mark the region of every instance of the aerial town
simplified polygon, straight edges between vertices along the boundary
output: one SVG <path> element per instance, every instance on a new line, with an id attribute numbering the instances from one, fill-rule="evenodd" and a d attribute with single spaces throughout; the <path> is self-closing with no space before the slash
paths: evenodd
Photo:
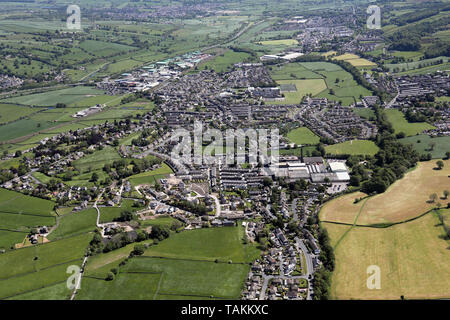
<path id="1" fill-rule="evenodd" d="M 20 262 L 20 255 L 35 247 L 33 272 L 24 267 L 22 274 L 0 270 L 0 280 L 8 284 L 0 287 L 0 299 L 18 298 L 100 300 L 204 299 L 257 300 L 400 299 L 433 299 L 450 298 L 448 270 L 450 146 L 450 88 L 448 54 L 448 6 L 438 1 L 436 14 L 430 4 L 420 9 L 409 1 L 405 10 L 423 10 L 415 22 L 434 17 L 427 44 L 416 50 L 402 48 L 412 44 L 387 30 L 365 28 L 366 8 L 351 4 L 336 15 L 318 9 L 310 13 L 298 10 L 278 16 L 262 11 L 262 20 L 252 19 L 230 33 L 228 24 L 216 30 L 218 24 L 247 17 L 221 3 L 187 4 L 160 6 L 151 1 L 140 5 L 89 9 L 89 35 L 54 32 L 63 39 L 69 39 L 63 63 L 57 67 L 60 52 L 51 53 L 56 62 L 37 79 L 38 66 L 33 62 L 14 65 L 10 54 L 0 77 L 0 126 L 1 138 L 0 183 L 0 215 L 6 217 L 0 225 L 0 267 Z M 411 275 L 391 275 L 399 287 L 382 289 L 375 296 L 366 283 L 366 268 L 374 263 L 395 268 L 384 259 L 391 254 L 393 259 L 406 256 Z M 436 247 L 437 259 L 429 252 L 435 278 L 424 280 L 420 290 L 412 284 L 422 271 L 413 234 L 418 234 L 425 248 Z M 51 284 L 44 276 L 36 278 L 22 290 L 15 287 L 13 280 L 29 272 L 42 273 L 55 271 Z M 75 286 L 65 288 L 67 273 L 60 271 L 73 264 L 81 270 Z M 86 67 L 68 68 L 71 49 L 86 55 Z M 393 27 L 405 25 L 402 9 L 385 5 L 401 12 L 388 17 Z M 97 50 L 114 52 L 95 58 L 88 45 L 104 38 Z M 199 20 L 206 25 L 195 37 L 184 32 Z M 156 34 L 161 37 L 157 45 L 161 54 L 145 55 Z M 9 52 L 9 45 L 3 45 L 4 32 L 0 23 L 0 52 Z M 435 55 L 433 41 L 447 49 Z M 150 285 L 143 290 L 137 275 Z M 368 247 L 370 240 L 379 247 L 379 252 Z M 53 246 L 54 258 L 44 250 Z M 159 27 L 154 30 L 146 28 L 149 23 Z M 27 75 L 19 72 L 30 65 Z"/>

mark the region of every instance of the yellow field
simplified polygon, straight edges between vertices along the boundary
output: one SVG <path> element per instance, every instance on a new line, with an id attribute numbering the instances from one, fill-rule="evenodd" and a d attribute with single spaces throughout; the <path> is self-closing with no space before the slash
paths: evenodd
<path id="1" fill-rule="evenodd" d="M 376 64 L 368 60 L 363 58 L 358 58 L 360 59 L 355 59 L 345 60 L 354 66 L 356 67 L 369 66 L 376 66 Z"/>
<path id="2" fill-rule="evenodd" d="M 351 64 L 356 67 L 368 66 L 368 67 L 372 66 L 376 66 L 376 64 L 366 59 L 360 57 L 360 56 L 353 54 L 347 53 L 342 55 L 341 55 L 334 58 L 332 59 L 339 60 L 343 60 Z"/>
<path id="3" fill-rule="evenodd" d="M 288 45 L 286 46 L 294 45 L 298 44 L 298 41 L 293 39 L 283 39 L 281 40 L 271 40 L 258 42 L 258 44 L 267 45 Z"/>
<path id="4" fill-rule="evenodd" d="M 338 53 L 335 51 L 329 51 L 327 52 L 322 54 L 322 56 L 323 56 L 327 57 Z"/>
<path id="5" fill-rule="evenodd" d="M 433 212 L 413 221 L 383 229 L 356 227 L 323 223 L 324 227 L 328 230 L 332 245 L 336 245 L 339 239 L 344 236 L 335 249 L 336 261 L 336 268 L 333 274 L 331 290 L 333 299 L 399 299 L 402 295 L 407 299 L 419 299 L 450 298 L 450 255 L 448 250 L 450 242 L 443 239 L 444 230 Z M 373 265 L 380 266 L 381 275 L 381 290 L 368 290 L 367 285 L 367 267 Z"/>
<path id="6" fill-rule="evenodd" d="M 450 160 L 445 160 L 443 170 L 433 170 L 436 166 L 436 161 L 424 162 L 419 163 L 417 168 L 406 174 L 404 178 L 396 182 L 384 193 L 368 199 L 364 204 L 357 221 L 357 225 L 368 225 L 381 223 L 398 222 L 404 221 L 418 216 L 433 208 L 437 204 L 428 203 L 429 196 L 435 192 L 440 198 L 444 190 L 449 189 L 450 183 Z M 356 193 L 343 196 L 326 204 L 320 212 L 320 217 L 322 221 L 329 221 L 353 224 L 356 216 L 361 208 L 362 202 L 357 204 L 353 204 L 354 199 L 365 195 L 361 193 Z M 438 200 L 443 204 L 447 201 Z"/>
<path id="7" fill-rule="evenodd" d="M 339 56 L 337 56 L 333 59 L 338 60 L 344 60 L 357 59 L 361 58 L 359 56 L 354 54 L 347 53 Z"/>

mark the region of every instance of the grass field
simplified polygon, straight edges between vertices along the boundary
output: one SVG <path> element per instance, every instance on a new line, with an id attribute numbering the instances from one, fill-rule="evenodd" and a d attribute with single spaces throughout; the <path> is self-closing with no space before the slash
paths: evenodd
<path id="1" fill-rule="evenodd" d="M 322 221 L 326 221 L 353 224 L 358 215 L 357 225 L 369 225 L 402 222 L 417 217 L 435 207 L 436 203 L 429 203 L 429 196 L 434 193 L 441 197 L 444 190 L 449 187 L 450 160 L 444 160 L 445 166 L 443 170 L 434 170 L 436 163 L 435 161 L 425 162 L 421 162 L 416 169 L 407 173 L 403 179 L 397 181 L 384 193 L 370 198 L 357 204 L 353 204 L 354 199 L 365 195 L 361 193 L 349 194 L 327 203 L 322 209 L 320 213 L 320 217 Z M 442 200 L 437 200 L 444 204 Z"/>
<path id="2" fill-rule="evenodd" d="M 138 185 L 145 184 L 149 184 L 153 185 L 154 184 L 160 179 L 164 178 L 168 175 L 173 173 L 172 169 L 164 163 L 163 163 L 161 167 L 152 171 L 150 171 L 134 175 L 128 178 L 133 187 Z"/>
<path id="3" fill-rule="evenodd" d="M 54 106 L 58 103 L 72 104 L 79 100 L 84 98 L 93 96 L 102 95 L 103 91 L 90 87 L 80 86 L 76 87 L 52 91 L 47 92 L 28 95 L 21 96 L 7 99 L 2 101 L 10 103 L 15 103 L 23 105 L 48 106 Z"/>
<path id="4" fill-rule="evenodd" d="M 369 155 L 374 156 L 379 150 L 378 146 L 372 141 L 364 140 L 354 140 L 352 141 L 348 141 L 334 145 L 326 146 L 325 149 L 328 154 L 337 155 L 343 155 L 341 154 L 350 155 Z"/>
<path id="5" fill-rule="evenodd" d="M 234 64 L 242 62 L 247 59 L 251 57 L 249 53 L 243 52 L 236 52 L 232 50 L 229 50 L 215 57 L 211 60 L 204 63 L 199 66 L 199 69 L 202 70 L 206 68 L 211 69 L 219 73 L 224 72 L 233 67 Z"/>
<path id="6" fill-rule="evenodd" d="M 405 118 L 402 112 L 398 110 L 394 109 L 390 109 L 385 111 L 389 122 L 391 123 L 396 133 L 404 132 L 406 136 L 411 136 L 422 133 L 423 131 L 428 130 L 434 129 L 434 126 L 427 123 L 409 123 Z"/>
<path id="7" fill-rule="evenodd" d="M 90 232 L 94 230 L 96 226 L 97 212 L 94 208 L 74 213 L 69 213 L 63 216 L 59 220 L 59 226 L 47 237 L 50 241 L 78 234 Z"/>
<path id="8" fill-rule="evenodd" d="M 335 64 L 327 62 L 304 62 L 300 63 L 289 63 L 276 66 L 270 66 L 269 69 L 271 75 L 274 80 L 281 84 L 286 83 L 295 83 L 300 80 L 297 86 L 300 92 L 292 93 L 288 92 L 284 95 L 291 101 L 297 101 L 299 95 L 303 97 L 307 93 L 313 93 L 313 97 L 318 97 L 327 98 L 333 101 L 341 101 L 343 105 L 350 105 L 359 100 L 360 95 L 365 96 L 371 95 L 370 91 L 357 84 L 352 75 L 344 70 L 339 66 Z M 325 81 L 325 87 L 323 82 L 319 82 L 318 79 Z M 278 104 L 283 102 L 276 102 L 272 104 Z"/>
<path id="9" fill-rule="evenodd" d="M 333 299 L 399 299 L 402 295 L 407 299 L 425 299 L 450 298 L 450 257 L 448 250 L 450 243 L 443 239 L 443 229 L 434 213 L 432 213 L 413 221 L 383 229 L 344 226 L 327 223 L 322 224 L 328 230 L 331 240 L 334 245 L 339 241 L 339 245 L 335 248 L 336 262 L 336 268 L 333 275 L 331 291 Z M 366 272 L 367 267 L 373 265 L 380 266 L 381 275 L 381 290 L 369 290 L 366 285 L 368 276 Z"/>
<path id="10" fill-rule="evenodd" d="M 280 85 L 293 84 L 296 86 L 297 91 L 293 92 L 283 92 L 285 99 L 281 101 L 267 101 L 266 104 L 299 104 L 304 96 L 308 94 L 316 95 L 326 89 L 326 85 L 324 79 L 310 79 L 306 80 L 279 80 L 276 82 Z"/>
<path id="11" fill-rule="evenodd" d="M 245 245 L 241 242 L 244 236 L 243 227 L 237 227 L 211 228 L 190 231 L 186 231 L 172 235 L 170 238 L 153 247 L 146 251 L 144 255 L 149 256 L 154 256 L 170 258 L 185 259 L 203 260 L 214 261 L 216 258 L 223 262 L 230 260 L 234 262 L 250 262 L 258 257 L 258 251 L 254 246 L 249 244 Z"/>
<path id="12" fill-rule="evenodd" d="M 300 127 L 291 131 L 287 134 L 287 138 L 293 143 L 297 144 L 298 145 L 314 145 L 319 143 L 320 142 L 320 138 L 316 135 L 309 129 L 305 127 Z"/>
<path id="13" fill-rule="evenodd" d="M 361 59 L 358 55 L 352 54 L 343 54 L 345 55 L 338 56 L 333 59 L 339 60 L 343 60 L 350 63 L 352 65 L 356 67 L 371 67 L 376 66 L 376 63 L 374 63 L 366 59 L 362 58 Z"/>
<path id="14" fill-rule="evenodd" d="M 233 227 L 199 229 L 172 234 L 169 238 L 154 245 L 145 251 L 144 256 L 131 259 L 125 266 L 119 267 L 119 273 L 115 280 L 108 282 L 103 280 L 109 270 L 114 267 L 118 267 L 119 262 L 131 252 L 133 244 L 114 251 L 92 257 L 88 262 L 86 269 L 87 274 L 83 279 L 81 292 L 76 299 L 208 299 L 212 297 L 220 298 L 235 299 L 239 298 L 241 288 L 249 269 L 248 263 L 259 257 L 259 252 L 253 244 L 243 244 L 244 231 L 243 226 Z M 151 243 L 151 239 L 144 242 Z M 227 262 L 232 259 L 232 264 Z"/>
<path id="15" fill-rule="evenodd" d="M 425 155 L 429 153 L 432 155 L 433 159 L 439 159 L 445 157 L 446 152 L 450 151 L 450 136 L 446 136 L 433 138 L 427 135 L 416 135 L 418 136 L 413 136 L 398 140 L 402 143 L 407 144 L 411 144 L 414 148 L 420 154 Z M 436 145 L 431 149 L 431 143 L 433 143 Z"/>

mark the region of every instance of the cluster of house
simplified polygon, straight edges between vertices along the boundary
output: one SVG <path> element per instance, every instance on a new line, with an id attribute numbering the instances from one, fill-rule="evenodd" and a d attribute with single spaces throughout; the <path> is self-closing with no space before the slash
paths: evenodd
<path id="1" fill-rule="evenodd" d="M 314 104 L 310 100 L 301 105 L 301 110 L 297 118 L 306 126 L 318 135 L 325 138 L 331 139 L 334 143 L 338 143 L 358 139 L 364 140 L 375 137 L 378 131 L 376 124 L 368 120 L 362 118 L 353 112 L 352 108 L 348 107 L 343 107 L 339 105 L 330 105 L 325 108 L 324 103 Z"/>
<path id="2" fill-rule="evenodd" d="M 5 75 L 0 75 L 0 89 L 6 89 L 10 88 L 19 87 L 22 85 L 24 81 L 18 77 Z"/>
<path id="3" fill-rule="evenodd" d="M 397 104 L 400 106 L 404 106 L 415 99 L 418 100 L 428 95 L 432 95 L 436 97 L 449 95 L 450 83 L 449 74 L 445 72 L 439 72 L 433 75 L 429 74 L 421 75 L 407 75 L 395 77 L 395 81 L 398 87 L 399 94 L 397 98 Z"/>

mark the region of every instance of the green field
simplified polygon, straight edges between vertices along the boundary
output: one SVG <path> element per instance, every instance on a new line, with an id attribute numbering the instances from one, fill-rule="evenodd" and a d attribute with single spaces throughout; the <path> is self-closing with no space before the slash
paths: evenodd
<path id="1" fill-rule="evenodd" d="M 450 151 L 450 137 L 448 136 L 432 138 L 427 135 L 416 135 L 418 136 L 413 136 L 398 140 L 402 143 L 407 144 L 411 144 L 418 153 L 424 155 L 430 153 L 434 159 L 439 159 L 445 157 L 445 153 Z M 435 144 L 433 148 L 432 146 L 433 142 Z"/>
<path id="2" fill-rule="evenodd" d="M 250 262 L 257 258 L 258 254 L 258 250 L 254 246 L 249 244 L 245 245 L 241 242 L 244 236 L 243 227 L 225 227 L 223 228 L 209 228 L 190 231 L 186 231 L 172 235 L 170 238 L 151 248 L 145 252 L 145 256 L 152 256 L 182 259 L 204 260 L 213 261 L 217 259 L 223 262 L 230 260 L 234 262 Z"/>
<path id="3" fill-rule="evenodd" d="M 11 98 L 2 101 L 10 103 L 15 103 L 23 105 L 48 106 L 54 106 L 58 103 L 72 104 L 81 99 L 87 98 L 88 97 L 102 95 L 103 91 L 90 87 L 79 86 L 70 88 L 28 95 Z"/>
<path id="4" fill-rule="evenodd" d="M 239 298 L 242 286 L 249 269 L 249 263 L 259 256 L 259 252 L 254 245 L 243 244 L 242 239 L 244 235 L 243 226 L 233 227 L 199 229 L 174 233 L 167 239 L 147 249 L 143 257 L 136 257 L 128 261 L 126 265 L 119 267 L 119 272 L 115 279 L 110 282 L 103 280 L 109 270 L 114 267 L 131 251 L 132 245 L 104 254 L 94 257 L 88 263 L 86 276 L 83 278 L 82 287 L 77 298 L 81 300 L 100 299 L 180 299 L 205 299 L 214 298 L 235 299 Z"/>
<path id="5" fill-rule="evenodd" d="M 354 140 L 352 141 L 348 141 L 341 143 L 333 145 L 327 146 L 325 148 L 327 154 L 338 155 L 369 155 L 374 156 L 379 150 L 378 146 L 372 141 L 364 140 Z"/>
<path id="6" fill-rule="evenodd" d="M 232 68 L 234 64 L 243 62 L 251 58 L 250 54 L 243 52 L 237 52 L 232 50 L 228 50 L 222 53 L 210 60 L 206 62 L 201 64 L 198 68 L 201 70 L 207 69 L 211 69 L 219 73 L 224 72 Z"/>
<path id="7" fill-rule="evenodd" d="M 291 131 L 287 134 L 287 138 L 293 143 L 297 144 L 298 145 L 314 145 L 319 143 L 320 142 L 320 138 L 316 135 L 309 129 L 305 127 L 300 127 Z"/>
<path id="8" fill-rule="evenodd" d="M 124 199 L 122 202 L 120 207 L 99 207 L 101 215 L 100 218 L 100 223 L 102 223 L 111 222 L 120 217 L 122 211 L 128 211 L 132 212 L 137 210 L 138 208 L 133 207 L 134 200 Z"/>
<path id="9" fill-rule="evenodd" d="M 58 227 L 47 237 L 50 241 L 71 236 L 78 234 L 90 232 L 94 230 L 96 226 L 97 212 L 95 209 L 91 208 L 80 212 L 69 213 L 59 218 Z"/>
<path id="10" fill-rule="evenodd" d="M 326 85 L 324 79 L 310 79 L 308 80 L 278 80 L 277 82 L 279 85 L 294 84 L 297 90 L 294 92 L 282 92 L 286 99 L 279 101 L 267 101 L 266 104 L 297 104 L 301 103 L 302 98 L 309 94 L 315 95 L 321 92 L 326 89 Z"/>
<path id="11" fill-rule="evenodd" d="M 352 75 L 344 70 L 339 66 L 335 64 L 327 62 L 304 62 L 300 63 L 290 63 L 274 66 L 270 66 L 269 70 L 273 79 L 280 83 L 295 83 L 299 80 L 297 87 L 300 92 L 290 93 L 285 93 L 286 97 L 293 101 L 297 101 L 299 95 L 303 97 L 307 93 L 312 93 L 314 97 L 318 97 L 327 98 L 333 101 L 341 101 L 343 105 L 350 105 L 360 100 L 360 96 L 367 96 L 371 95 L 370 91 L 357 84 Z M 316 79 L 323 79 L 325 86 Z M 296 80 L 294 81 L 286 81 L 288 80 Z"/>
<path id="12" fill-rule="evenodd" d="M 434 127 L 427 123 L 409 123 L 405 118 L 402 112 L 398 110 L 394 109 L 390 109 L 385 111 L 388 120 L 392 125 L 396 133 L 404 132 L 406 136 L 411 136 L 422 133 L 423 131 L 428 130 L 434 129 Z"/>
<path id="13" fill-rule="evenodd" d="M 163 163 L 161 167 L 161 168 L 131 176 L 128 179 L 132 185 L 133 187 L 138 185 L 145 184 L 154 184 L 160 179 L 162 179 L 173 173 L 172 169 L 164 163 Z"/>

